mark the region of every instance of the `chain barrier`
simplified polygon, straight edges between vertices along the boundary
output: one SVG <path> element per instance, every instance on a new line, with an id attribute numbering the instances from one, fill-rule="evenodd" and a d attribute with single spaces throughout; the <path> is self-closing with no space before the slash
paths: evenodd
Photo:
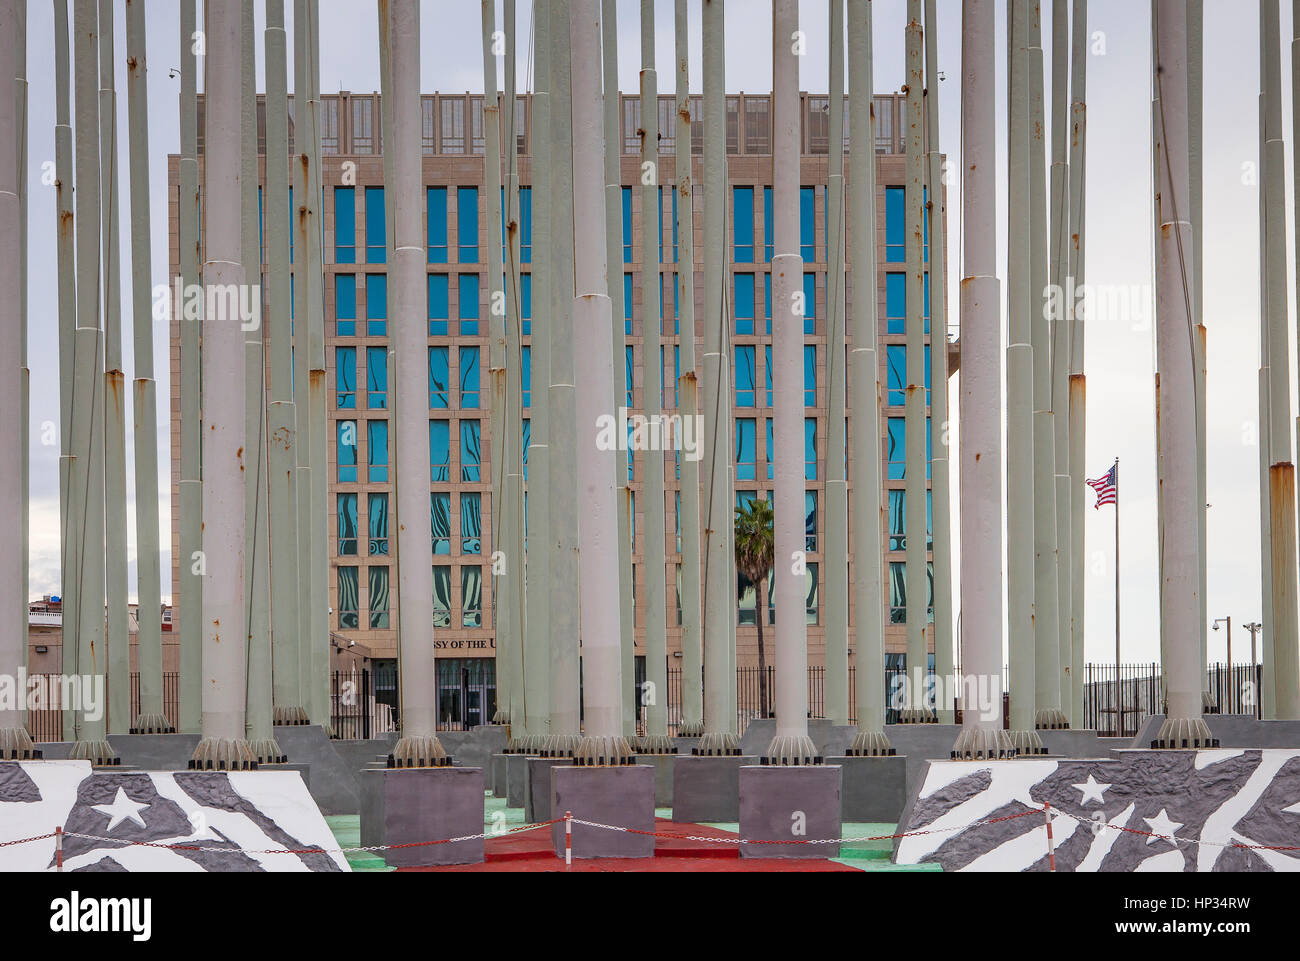
<path id="1" fill-rule="evenodd" d="M 1300 846 L 1262 845 L 1233 842 L 1219 842 L 1158 833 L 1087 818 L 1045 804 L 1040 808 L 1031 808 L 1016 814 L 984 819 L 957 826 L 880 835 L 825 839 L 746 839 L 734 836 L 717 837 L 649 831 L 581 819 L 570 814 L 543 822 L 448 839 L 397 844 L 331 848 L 279 849 L 255 850 L 236 847 L 138 841 L 61 830 L 32 837 L 0 842 L 0 849 L 55 839 L 61 855 L 63 838 L 73 838 L 100 843 L 191 852 L 261 855 L 348 854 L 376 853 L 492 839 L 533 832 L 564 823 L 566 827 L 566 862 L 571 862 L 572 827 L 577 826 L 662 839 L 721 845 L 850 845 L 860 843 L 890 841 L 930 835 L 955 833 L 1035 815 L 1046 816 L 1050 859 L 1054 861 L 1051 824 L 1054 815 L 1067 817 L 1093 829 L 1100 827 L 1153 839 L 1223 848 L 1300 852 Z"/>

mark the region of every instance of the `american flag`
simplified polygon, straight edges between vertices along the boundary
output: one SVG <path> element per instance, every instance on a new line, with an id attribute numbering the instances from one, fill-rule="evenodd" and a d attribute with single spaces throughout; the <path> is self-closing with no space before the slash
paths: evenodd
<path id="1" fill-rule="evenodd" d="M 1086 483 L 1093 488 L 1097 496 L 1095 509 L 1099 509 L 1105 505 L 1117 505 L 1118 495 L 1118 464 L 1115 464 L 1101 479 L 1087 480 Z"/>

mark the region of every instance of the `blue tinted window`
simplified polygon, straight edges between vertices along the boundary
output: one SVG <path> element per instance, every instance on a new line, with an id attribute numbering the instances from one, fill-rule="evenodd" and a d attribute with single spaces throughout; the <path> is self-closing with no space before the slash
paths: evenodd
<path id="1" fill-rule="evenodd" d="M 735 403 L 737 407 L 755 407 L 756 374 L 755 367 L 755 346 L 738 346 L 736 350 L 735 368 L 736 388 L 736 396 Z"/>
<path id="2" fill-rule="evenodd" d="M 336 377 L 337 409 L 356 409 L 356 349 L 352 347 L 337 347 L 336 352 Z"/>
<path id="3" fill-rule="evenodd" d="M 461 273 L 459 277 L 459 331 L 462 336 L 477 336 L 478 332 L 479 304 L 479 289 L 480 279 L 478 274 L 469 274 Z"/>
<path id="4" fill-rule="evenodd" d="M 520 187 L 520 196 L 521 262 L 531 264 L 533 245 L 532 187 Z"/>
<path id="5" fill-rule="evenodd" d="M 774 213 L 771 187 L 764 187 L 764 228 L 765 262 L 771 263 L 774 253 Z"/>
<path id="6" fill-rule="evenodd" d="M 752 419 L 737 419 L 736 424 L 736 480 L 756 481 L 756 421 Z"/>
<path id="7" fill-rule="evenodd" d="M 766 454 L 767 480 L 774 480 L 774 475 L 773 455 L 774 451 L 774 422 L 772 418 L 766 418 Z"/>
<path id="8" fill-rule="evenodd" d="M 430 441 L 432 476 L 434 482 L 449 482 L 450 450 L 450 422 L 445 420 L 430 420 Z"/>
<path id="9" fill-rule="evenodd" d="M 477 263 L 479 254 L 479 228 L 478 189 L 474 187 L 459 187 L 458 192 L 458 223 L 459 263 Z"/>
<path id="10" fill-rule="evenodd" d="M 626 345 L 625 350 L 625 365 L 626 407 L 630 409 L 634 408 L 634 374 L 635 370 L 634 359 L 634 345 Z M 629 472 L 631 469 L 631 457 L 629 457 Z"/>
<path id="11" fill-rule="evenodd" d="M 428 279 L 428 302 L 429 332 L 430 336 L 444 336 L 448 335 L 449 305 L 449 277 L 445 274 L 429 274 Z"/>
<path id="12" fill-rule="evenodd" d="M 750 273 L 736 273 L 735 278 L 736 295 L 735 300 L 735 334 L 740 335 L 754 335 L 755 304 L 754 275 Z"/>
<path id="13" fill-rule="evenodd" d="M 632 263 L 632 251 L 633 247 L 632 236 L 632 191 L 630 187 L 622 187 L 622 215 L 623 255 L 625 264 Z"/>
<path id="14" fill-rule="evenodd" d="M 388 479 L 388 424 L 386 420 L 368 422 L 368 450 L 369 482 L 374 483 L 386 483 Z"/>
<path id="15" fill-rule="evenodd" d="M 804 372 L 805 394 L 805 407 L 817 407 L 816 396 L 817 381 L 816 362 L 816 347 L 812 345 L 804 345 Z"/>
<path id="16" fill-rule="evenodd" d="M 476 483 L 481 481 L 481 454 L 480 445 L 481 439 L 480 424 L 479 420 L 461 420 L 460 425 L 460 450 L 461 478 L 462 482 Z"/>
<path id="17" fill-rule="evenodd" d="M 905 187 L 886 187 L 886 204 L 885 263 L 904 263 L 906 259 L 906 222 Z"/>
<path id="18" fill-rule="evenodd" d="M 386 221 L 384 187 L 365 187 L 366 223 L 366 258 L 368 264 L 386 264 Z"/>
<path id="19" fill-rule="evenodd" d="M 461 347 L 459 353 L 461 390 L 460 401 L 461 408 L 476 409 L 480 406 L 480 374 L 479 351 L 478 347 Z"/>
<path id="20" fill-rule="evenodd" d="M 428 262 L 432 264 L 444 264 L 449 262 L 448 243 L 448 200 L 446 187 L 429 187 L 427 194 Z"/>
<path id="21" fill-rule="evenodd" d="M 532 278 L 531 274 L 520 274 L 520 308 L 521 336 L 530 336 L 532 331 Z"/>
<path id="22" fill-rule="evenodd" d="M 813 418 L 805 418 L 805 446 L 806 480 L 815 481 L 817 477 L 817 420 Z"/>
<path id="23" fill-rule="evenodd" d="M 356 276 L 352 274 L 335 274 L 336 319 L 337 325 L 336 331 L 338 336 L 356 336 Z"/>
<path id="24" fill-rule="evenodd" d="M 288 191 L 290 219 L 289 242 L 290 264 L 293 264 L 295 235 L 298 221 L 297 213 L 294 207 L 293 198 L 293 189 L 291 186 Z"/>
<path id="25" fill-rule="evenodd" d="M 805 273 L 803 277 L 803 290 L 805 302 L 804 331 L 805 335 L 814 335 L 816 326 L 817 306 L 816 273 Z"/>
<path id="26" fill-rule="evenodd" d="M 886 456 L 888 480 L 905 480 L 906 434 L 904 418 L 889 418 L 887 422 L 887 445 Z"/>
<path id="27" fill-rule="evenodd" d="M 336 428 L 337 432 L 338 483 L 357 483 L 357 425 L 355 421 L 339 421 Z"/>
<path id="28" fill-rule="evenodd" d="M 886 292 L 885 303 L 886 331 L 890 334 L 905 334 L 906 306 L 906 274 L 900 273 L 887 273 L 885 279 L 885 288 Z"/>
<path id="29" fill-rule="evenodd" d="M 374 410 L 387 409 L 388 378 L 387 359 L 387 349 L 382 347 L 369 347 L 366 352 L 367 364 L 367 378 L 368 408 Z"/>
<path id="30" fill-rule="evenodd" d="M 443 346 L 429 348 L 429 381 L 430 409 L 447 409 L 449 405 L 449 348 Z"/>
<path id="31" fill-rule="evenodd" d="M 886 350 L 887 388 L 886 402 L 887 406 L 904 406 L 906 402 L 907 375 L 906 370 L 906 347 L 902 345 L 887 345 Z"/>
<path id="32" fill-rule="evenodd" d="M 764 273 L 764 304 L 765 328 L 766 334 L 770 336 L 772 333 L 772 282 L 770 273 Z"/>
<path id="33" fill-rule="evenodd" d="M 632 311 L 633 293 L 633 277 L 631 273 L 624 273 L 624 296 L 625 334 L 629 336 L 632 334 L 633 326 L 633 315 Z"/>
<path id="34" fill-rule="evenodd" d="M 813 263 L 816 259 L 815 217 L 815 187 L 800 187 L 800 234 L 801 256 L 805 263 Z"/>
<path id="35" fill-rule="evenodd" d="M 752 187 L 735 187 L 733 193 L 735 249 L 733 258 L 736 263 L 752 263 L 754 259 L 754 191 Z"/>
<path id="36" fill-rule="evenodd" d="M 806 551 L 813 552 L 818 551 L 817 542 L 817 534 L 818 530 L 817 519 L 817 493 L 813 491 L 806 491 L 805 504 L 806 522 L 805 526 L 806 534 Z"/>
<path id="37" fill-rule="evenodd" d="M 355 190 L 351 187 L 336 187 L 334 191 L 335 201 L 335 262 L 339 264 L 356 264 L 356 245 Z"/>
<path id="38" fill-rule="evenodd" d="M 433 551 L 434 555 L 451 555 L 450 531 L 450 493 L 436 492 L 431 494 L 431 528 Z"/>
<path id="39" fill-rule="evenodd" d="M 386 337 L 387 300 L 387 274 L 367 274 L 366 279 L 367 336 Z"/>
<path id="40" fill-rule="evenodd" d="M 766 396 L 766 404 L 769 408 L 773 406 L 772 351 L 772 345 L 768 343 L 765 347 Z"/>
<path id="41" fill-rule="evenodd" d="M 524 345 L 521 349 L 522 358 L 521 363 L 521 381 L 522 407 L 531 408 L 531 348 Z"/>

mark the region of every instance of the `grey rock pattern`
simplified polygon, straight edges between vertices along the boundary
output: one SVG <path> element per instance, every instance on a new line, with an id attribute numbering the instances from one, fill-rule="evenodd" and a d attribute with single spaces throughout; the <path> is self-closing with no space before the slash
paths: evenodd
<path id="1" fill-rule="evenodd" d="M 937 832 L 901 839 L 894 854 L 898 863 L 938 863 L 947 871 L 1048 871 L 1045 803 L 1053 808 L 1056 871 L 1300 871 L 1300 750 L 1235 750 L 1191 752 L 1124 751 L 1114 760 L 1019 760 L 995 762 L 933 762 L 900 830 Z M 978 822 L 1021 814 L 1026 816 L 991 824 Z"/>

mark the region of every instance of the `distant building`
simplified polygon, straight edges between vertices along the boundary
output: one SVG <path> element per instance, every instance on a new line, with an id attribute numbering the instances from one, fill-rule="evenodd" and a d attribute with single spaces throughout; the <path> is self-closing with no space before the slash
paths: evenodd
<path id="1" fill-rule="evenodd" d="M 431 532 L 435 557 L 435 631 L 444 714 L 489 717 L 495 684 L 495 638 L 490 558 L 493 554 L 489 418 L 483 98 L 469 93 L 423 97 L 431 463 Z M 379 684 L 395 693 L 396 616 L 391 598 L 393 469 L 389 415 L 386 236 L 379 95 L 343 92 L 322 98 L 327 394 L 328 398 L 331 632 L 369 648 Z M 737 94 L 726 97 L 730 188 L 727 200 L 728 302 L 732 318 L 736 488 L 739 499 L 771 495 L 770 266 L 772 254 L 771 97 Z M 878 192 L 876 296 L 880 310 L 881 430 L 887 530 L 881 546 L 886 562 L 886 651 L 890 665 L 901 666 L 904 647 L 904 399 L 906 390 L 905 303 L 905 99 L 898 94 L 875 97 Z M 802 95 L 801 238 L 808 309 L 805 352 L 809 661 L 824 663 L 825 632 L 821 600 L 825 567 L 853 561 L 822 554 L 827 424 L 827 205 L 829 97 Z M 654 376 L 641 347 L 646 298 L 640 284 L 640 100 L 622 97 L 622 235 L 628 364 L 627 406 L 635 411 Z M 679 369 L 676 284 L 675 99 L 659 98 L 660 156 L 659 222 L 662 277 L 664 408 L 674 409 Z M 522 218 L 523 401 L 526 417 L 533 387 L 530 376 L 532 223 L 530 97 L 520 96 L 517 117 Z M 702 126 L 699 96 L 691 99 L 694 122 L 697 363 L 703 354 Z M 643 672 L 644 588 L 642 465 L 638 457 L 631 474 L 635 501 L 638 681 Z M 172 510 L 179 511 L 180 322 L 172 320 Z M 755 596 L 750 588 L 738 604 L 738 664 L 756 665 Z M 680 487 L 670 457 L 667 470 L 668 563 L 680 567 L 680 531 L 673 528 Z M 169 161 L 170 267 L 178 273 L 178 157 Z M 172 524 L 173 592 L 180 601 L 178 525 Z M 680 619 L 668 614 L 669 657 L 680 654 Z M 264 102 L 258 101 L 259 152 L 265 149 Z M 849 310 L 854 296 L 852 275 L 846 284 Z M 202 100 L 198 149 L 203 150 Z M 946 317 L 935 328 L 945 337 Z"/>

